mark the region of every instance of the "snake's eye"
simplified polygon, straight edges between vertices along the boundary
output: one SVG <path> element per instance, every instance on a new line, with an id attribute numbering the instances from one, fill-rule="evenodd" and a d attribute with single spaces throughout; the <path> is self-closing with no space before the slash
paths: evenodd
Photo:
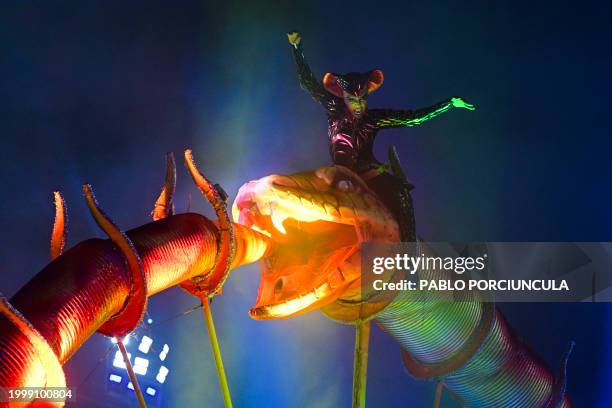
<path id="1" fill-rule="evenodd" d="M 281 277 L 276 282 L 274 286 L 274 293 L 276 294 L 282 291 L 284 284 L 284 279 L 285 278 Z"/>
<path id="2" fill-rule="evenodd" d="M 351 180 L 343 179 L 337 182 L 336 186 L 340 191 L 345 192 L 352 192 L 356 190 L 356 188 L 354 184 Z"/>

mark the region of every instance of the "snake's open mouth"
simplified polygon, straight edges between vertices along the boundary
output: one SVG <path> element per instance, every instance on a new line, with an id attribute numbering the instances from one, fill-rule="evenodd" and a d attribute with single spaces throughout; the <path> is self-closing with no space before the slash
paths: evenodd
<path id="1" fill-rule="evenodd" d="M 397 241 L 397 224 L 388 211 L 356 174 L 341 166 L 331 166 L 314 171 L 286 176 L 273 175 L 249 182 L 242 186 L 233 205 L 233 216 L 235 221 L 257 230 L 271 237 L 275 244 L 273 250 L 261 261 L 262 274 L 256 303 L 249 314 L 256 319 L 270 319 L 287 317 L 319 308 L 336 300 L 351 286 L 360 285 L 360 259 L 359 244 L 364 241 Z"/>

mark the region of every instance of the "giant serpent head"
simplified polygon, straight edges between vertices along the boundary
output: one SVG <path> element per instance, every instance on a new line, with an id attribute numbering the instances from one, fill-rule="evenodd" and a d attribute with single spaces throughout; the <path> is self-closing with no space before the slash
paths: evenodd
<path id="1" fill-rule="evenodd" d="M 256 319 L 272 319 L 292 316 L 322 307 L 342 298 L 357 297 L 361 279 L 360 246 L 361 242 L 399 242 L 398 224 L 392 215 L 358 175 L 343 166 L 330 166 L 313 171 L 286 175 L 271 175 L 245 184 L 240 188 L 232 209 L 234 221 L 255 229 L 269 236 L 275 244 L 273 248 L 261 261 L 261 277 L 256 304 L 250 309 L 250 315 Z"/>

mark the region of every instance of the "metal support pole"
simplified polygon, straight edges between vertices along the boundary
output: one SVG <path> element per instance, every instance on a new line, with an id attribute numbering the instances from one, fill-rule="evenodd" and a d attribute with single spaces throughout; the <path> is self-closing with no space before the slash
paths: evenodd
<path id="1" fill-rule="evenodd" d="M 219 345 L 213 320 L 209 300 L 207 296 L 201 296 L 202 304 L 202 308 L 208 331 L 209 337 L 216 366 L 217 373 L 224 402 L 226 408 L 232 408 L 232 403 L 229 389 Z"/>
<path id="2" fill-rule="evenodd" d="M 370 321 L 365 322 L 360 322 L 356 324 L 355 350 L 354 355 L 353 386 L 352 408 L 364 408 L 366 399 L 367 368 L 370 331 Z"/>
<path id="3" fill-rule="evenodd" d="M 140 408 L 146 408 L 146 404 L 144 400 L 144 397 L 141 390 L 135 375 L 132 365 L 130 361 L 124 344 L 123 339 L 118 339 L 117 344 L 119 349 L 121 353 L 128 372 L 129 377 L 134 388 L 139 404 Z"/>

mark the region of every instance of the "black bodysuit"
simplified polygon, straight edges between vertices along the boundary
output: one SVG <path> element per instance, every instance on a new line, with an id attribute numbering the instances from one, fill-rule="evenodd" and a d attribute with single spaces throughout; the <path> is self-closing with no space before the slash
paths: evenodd
<path id="1" fill-rule="evenodd" d="M 330 144 L 330 153 L 334 163 L 343 165 L 360 174 L 382 165 L 375 157 L 373 151 L 373 145 L 376 134 L 380 129 L 399 127 L 410 127 L 419 125 L 451 109 L 452 104 L 450 99 L 430 107 L 416 110 L 367 109 L 361 117 L 357 118 L 353 116 L 342 99 L 326 91 L 321 82 L 316 79 L 304 57 L 301 46 L 293 47 L 294 56 L 298 69 L 298 73 L 301 87 L 305 90 L 326 109 L 328 120 L 328 136 Z"/>
<path id="2" fill-rule="evenodd" d="M 451 99 L 427 108 L 415 110 L 366 109 L 363 115 L 356 117 L 351 114 L 343 99 L 328 92 L 320 81 L 313 74 L 304 57 L 301 45 L 292 48 L 297 66 L 300 86 L 325 108 L 328 118 L 328 133 L 330 154 L 334 164 L 342 165 L 361 175 L 369 186 L 379 197 L 396 218 L 400 227 L 402 241 L 414 242 L 416 238 L 414 215 L 410 190 L 414 187 L 405 180 L 387 172 L 381 162 L 376 159 L 373 152 L 374 139 L 378 131 L 385 128 L 417 126 L 451 109 L 452 107 Z"/>

